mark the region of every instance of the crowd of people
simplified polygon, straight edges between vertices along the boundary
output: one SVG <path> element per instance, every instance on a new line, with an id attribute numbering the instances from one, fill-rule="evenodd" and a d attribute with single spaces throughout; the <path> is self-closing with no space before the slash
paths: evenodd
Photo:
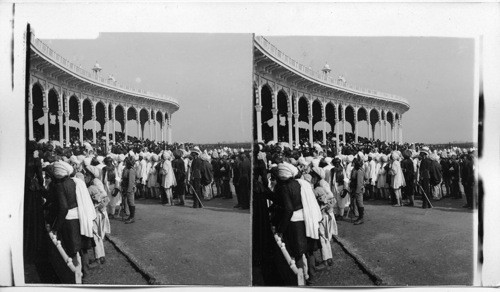
<path id="1" fill-rule="evenodd" d="M 416 207 L 415 194 L 422 198 L 422 208 L 432 208 L 431 200 L 440 200 L 444 197 L 459 199 L 465 196 L 466 202 L 463 208 L 473 208 L 473 199 L 475 154 L 473 148 L 465 149 L 454 147 L 439 149 L 432 149 L 421 144 L 400 144 L 366 140 L 359 143 L 342 143 L 337 147 L 333 142 L 323 146 L 319 143 L 310 144 L 305 141 L 295 147 L 283 142 L 257 143 L 254 147 L 254 198 L 265 198 L 268 206 L 267 210 L 270 223 L 286 245 L 287 250 L 294 259 L 298 268 L 303 268 L 308 283 L 313 285 L 316 272 L 333 264 L 331 244 L 332 236 L 338 233 L 337 221 L 348 221 L 349 214 L 357 218 L 352 221 L 355 226 L 365 222 L 364 200 L 386 200 L 395 207 L 407 206 Z M 322 261 L 317 263 L 315 254 L 320 253 Z"/>
<path id="2" fill-rule="evenodd" d="M 193 199 L 192 208 L 202 208 L 202 202 L 218 198 L 233 199 L 233 192 L 237 198 L 236 208 L 249 210 L 250 198 L 250 152 L 243 149 L 235 149 L 220 145 L 210 148 L 201 148 L 190 143 L 180 144 L 168 144 L 164 142 L 145 141 L 134 139 L 128 142 L 121 141 L 108 146 L 99 139 L 97 144 L 75 142 L 61 145 L 56 141 L 29 141 L 27 146 L 24 231 L 25 238 L 24 243 L 25 258 L 35 257 L 40 251 L 43 234 L 46 225 L 56 235 L 67 255 L 73 259 L 74 265 L 78 266 L 77 254 L 81 255 L 82 272 L 85 278 L 91 268 L 105 263 L 104 236 L 111 232 L 110 220 L 122 218 L 125 224 L 135 223 L 136 213 L 136 199 L 155 199 L 164 206 L 178 205 L 182 206 L 186 205 L 186 195 L 191 195 Z M 90 259 L 89 252 L 93 248 L 95 259 Z"/>

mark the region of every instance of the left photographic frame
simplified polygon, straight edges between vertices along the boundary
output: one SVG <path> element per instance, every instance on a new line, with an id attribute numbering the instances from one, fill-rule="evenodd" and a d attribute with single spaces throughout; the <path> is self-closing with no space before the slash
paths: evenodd
<path id="1" fill-rule="evenodd" d="M 24 279 L 26 284 L 192 285 L 251 286 L 250 191 L 252 48 L 253 35 L 249 34 L 155 33 L 100 33 L 96 39 L 39 39 L 29 25 L 26 34 L 27 48 L 25 117 L 26 127 L 26 163 L 23 226 Z"/>

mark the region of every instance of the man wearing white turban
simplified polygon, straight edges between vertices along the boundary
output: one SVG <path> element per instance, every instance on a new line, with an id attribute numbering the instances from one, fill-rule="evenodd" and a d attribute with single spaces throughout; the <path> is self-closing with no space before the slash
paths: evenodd
<path id="1" fill-rule="evenodd" d="M 96 216 L 88 191 L 83 182 L 77 179 L 71 179 L 70 175 L 73 171 L 72 166 L 67 163 L 62 161 L 54 162 L 54 176 L 56 179 L 54 182 L 54 189 L 58 202 L 58 216 L 55 224 L 53 230 L 57 237 L 61 242 L 63 248 L 69 257 L 71 257 L 76 266 L 77 260 L 77 253 L 81 251 L 83 272 L 85 276 L 91 267 L 89 263 L 88 249 L 92 248 L 92 233 L 93 221 Z"/>

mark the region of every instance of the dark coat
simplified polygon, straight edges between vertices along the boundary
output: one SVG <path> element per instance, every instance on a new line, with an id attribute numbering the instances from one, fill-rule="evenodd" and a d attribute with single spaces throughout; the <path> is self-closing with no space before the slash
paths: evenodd
<path id="1" fill-rule="evenodd" d="M 410 158 L 406 158 L 401 161 L 401 168 L 405 179 L 406 185 L 408 185 L 412 186 L 414 180 L 415 174 L 413 162 Z"/>

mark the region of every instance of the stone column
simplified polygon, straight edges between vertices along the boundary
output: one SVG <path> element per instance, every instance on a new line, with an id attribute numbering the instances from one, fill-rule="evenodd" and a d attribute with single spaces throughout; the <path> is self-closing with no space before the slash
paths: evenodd
<path id="1" fill-rule="evenodd" d="M 379 111 L 379 115 L 380 129 L 380 141 L 384 141 L 383 138 L 383 123 L 381 114 Z"/>
<path id="2" fill-rule="evenodd" d="M 154 135 L 152 138 L 152 141 L 156 141 L 157 139 L 156 135 L 157 136 L 156 124 L 156 119 L 152 121 L 152 126 L 154 130 L 153 136 Z"/>
<path id="3" fill-rule="evenodd" d="M 288 142 L 290 145 L 291 147 L 293 144 L 293 140 L 292 117 L 292 113 L 290 110 L 287 114 L 288 132 L 288 138 L 289 136 Z"/>
<path id="4" fill-rule="evenodd" d="M 70 140 L 70 125 L 69 127 L 70 120 L 70 116 L 69 101 L 69 97 L 66 96 L 65 98 L 66 102 L 65 103 L 65 112 L 64 112 L 66 127 L 65 125 L 66 131 L 66 135 L 65 137 L 66 143 L 68 146 L 71 141 Z"/>
<path id="5" fill-rule="evenodd" d="M 277 117 L 278 110 L 277 108 L 273 108 L 271 111 L 273 116 L 273 140 L 277 142 L 278 142 L 278 115 Z"/>
<path id="6" fill-rule="evenodd" d="M 394 120 L 394 126 L 392 128 L 392 141 L 397 143 L 398 141 L 397 128 L 398 130 L 398 120 Z"/>
<path id="7" fill-rule="evenodd" d="M 311 144 L 311 146 L 314 141 L 313 136 L 313 116 L 311 112 L 311 110 L 308 117 L 309 121 L 309 141 Z"/>
<path id="8" fill-rule="evenodd" d="M 156 141 L 157 140 L 157 136 L 156 133 L 157 135 L 156 124 L 156 111 L 153 110 L 152 129 L 153 127 L 153 137 L 152 141 Z"/>
<path id="9" fill-rule="evenodd" d="M 371 133 L 372 133 L 371 129 L 371 125 L 369 120 L 367 116 L 367 130 L 368 136 L 366 137 L 370 140 L 372 140 L 372 136 Z"/>
<path id="10" fill-rule="evenodd" d="M 96 104 L 98 104 L 94 101 L 92 101 L 92 119 L 93 125 L 92 129 L 93 133 L 93 143 L 95 144 L 97 143 L 96 122 Z"/>
<path id="11" fill-rule="evenodd" d="M 111 125 L 112 133 L 112 140 L 113 144 L 116 143 L 116 126 L 115 128 L 116 121 L 116 105 L 115 103 L 111 103 L 111 119 L 112 127 Z"/>
<path id="12" fill-rule="evenodd" d="M 34 104 L 33 104 L 30 99 L 28 106 L 28 110 L 29 134 L 29 140 L 34 140 L 33 120 L 33 110 Z"/>
<path id="13" fill-rule="evenodd" d="M 345 145 L 346 141 L 346 131 L 345 126 L 346 122 L 345 115 L 345 109 L 343 105 L 340 105 L 342 120 L 343 124 L 342 125 L 342 134 L 343 138 L 342 140 L 344 143 Z"/>
<path id="14" fill-rule="evenodd" d="M 161 122 L 160 126 L 161 140 L 163 142 L 165 142 L 164 132 L 165 124 L 165 120 L 164 115 L 165 114 L 161 113 Z"/>
<path id="15" fill-rule="evenodd" d="M 336 136 L 335 141 L 336 139 L 337 145 L 337 146 L 340 145 L 338 144 L 340 140 L 339 137 L 339 128 L 338 130 L 339 126 L 339 119 L 337 115 L 339 114 L 337 112 L 336 115 L 334 122 L 335 123 L 334 128 L 334 132 Z"/>
<path id="16" fill-rule="evenodd" d="M 294 129 L 295 133 L 295 144 L 296 146 L 299 145 L 300 141 L 299 132 L 299 114 L 297 113 L 295 113 L 293 114 L 295 125 Z"/>
<path id="17" fill-rule="evenodd" d="M 355 143 L 358 143 L 358 109 L 357 106 L 354 110 L 354 129 L 355 139 Z"/>
<path id="18" fill-rule="evenodd" d="M 59 141 L 62 146 L 63 144 L 63 112 L 61 109 L 59 112 L 58 110 L 58 114 L 59 130 Z"/>
<path id="19" fill-rule="evenodd" d="M 49 139 L 49 117 L 48 115 L 49 109 L 48 107 L 44 107 L 43 109 L 44 117 L 44 137 L 45 139 Z"/>
<path id="20" fill-rule="evenodd" d="M 164 129 L 165 133 L 165 140 L 168 144 L 169 141 L 168 136 L 168 128 L 170 124 L 168 113 L 165 113 L 165 125 Z"/>
<path id="21" fill-rule="evenodd" d="M 168 126 L 167 130 L 169 131 L 167 132 L 168 138 L 168 143 L 171 144 L 172 144 L 172 129 L 171 122 L 172 116 L 170 115 Z"/>
<path id="22" fill-rule="evenodd" d="M 400 132 L 399 136 L 400 134 L 400 142 L 402 145 L 403 141 L 403 130 L 402 119 L 402 115 L 400 115 L 399 126 Z"/>
<path id="23" fill-rule="evenodd" d="M 29 94 L 28 99 L 28 120 L 29 126 L 28 124 L 29 134 L 29 140 L 34 140 L 34 135 L 33 116 L 33 108 L 34 106 L 32 96 L 32 91 L 33 85 L 30 85 L 29 91 L 28 94 Z"/>
<path id="24" fill-rule="evenodd" d="M 257 141 L 262 141 L 262 120 L 261 115 L 262 107 L 261 105 L 257 105 L 255 106 L 256 114 L 256 124 L 257 130 Z"/>
<path id="25" fill-rule="evenodd" d="M 388 131 L 387 126 L 387 120 L 384 120 L 384 132 L 385 140 L 386 142 L 390 142 L 389 139 Z M 387 116 L 386 117 L 387 119 Z"/>
<path id="26" fill-rule="evenodd" d="M 104 122 L 104 128 L 106 139 L 105 138 L 106 143 L 106 147 L 108 147 L 109 143 L 109 107 L 109 103 L 105 103 L 105 107 L 104 116 L 105 117 Z"/>
<path id="27" fill-rule="evenodd" d="M 153 124 L 151 120 L 152 120 L 151 117 L 151 110 L 152 112 L 151 108 L 149 109 L 148 110 L 148 114 L 149 120 L 148 118 L 149 130 L 149 136 L 151 141 L 154 141 L 153 136 L 153 127 L 152 129 Z"/>
<path id="28" fill-rule="evenodd" d="M 326 117 L 324 116 L 322 117 L 323 127 L 323 145 L 326 145 Z"/>
<path id="29" fill-rule="evenodd" d="M 142 139 L 142 131 L 141 127 L 140 118 L 138 114 L 137 116 L 137 136 L 138 134 L 137 138 L 140 139 Z"/>
<path id="30" fill-rule="evenodd" d="M 125 139 L 124 137 L 125 142 L 128 142 L 128 130 L 127 126 L 128 118 L 128 111 L 129 107 L 127 106 L 125 106 L 124 109 L 124 133 Z"/>
<path id="31" fill-rule="evenodd" d="M 83 113 L 84 112 L 80 111 L 79 116 L 79 130 L 80 142 L 82 145 L 84 141 L 83 132 Z"/>

